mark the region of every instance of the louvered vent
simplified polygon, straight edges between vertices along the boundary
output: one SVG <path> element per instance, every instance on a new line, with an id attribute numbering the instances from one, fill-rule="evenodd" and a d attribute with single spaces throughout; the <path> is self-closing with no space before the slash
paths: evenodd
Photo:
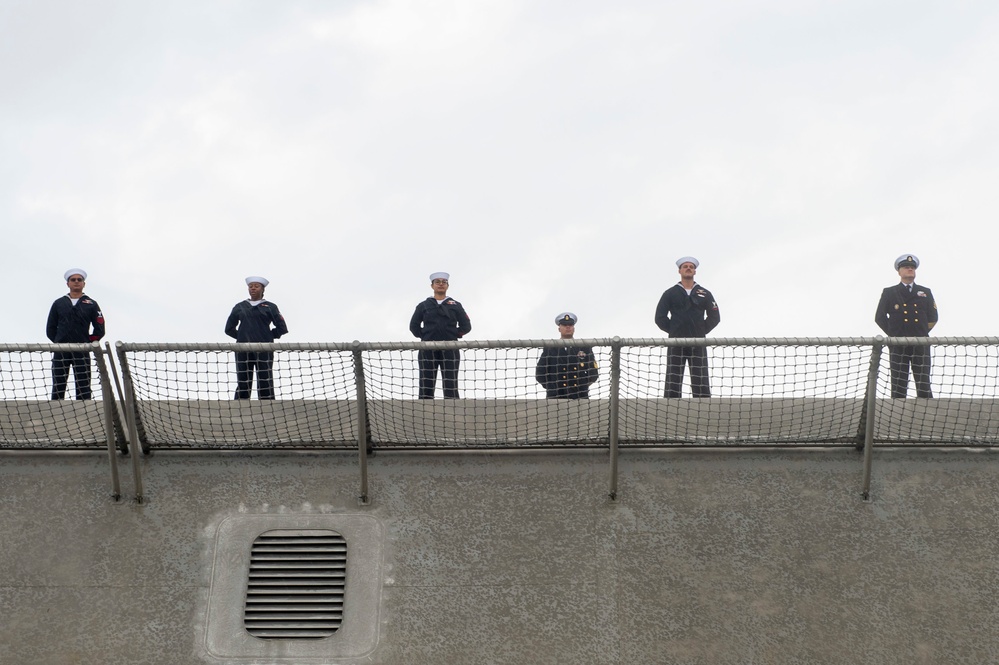
<path id="1" fill-rule="evenodd" d="M 347 548 L 345 539 L 337 532 L 326 530 L 272 530 L 258 536 L 252 546 L 243 625 L 252 636 L 267 639 L 319 639 L 332 636 L 341 626 L 344 604 Z"/>

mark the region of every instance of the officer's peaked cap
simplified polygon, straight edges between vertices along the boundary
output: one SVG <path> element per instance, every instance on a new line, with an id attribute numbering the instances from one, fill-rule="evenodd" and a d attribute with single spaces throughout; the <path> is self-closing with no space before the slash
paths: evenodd
<path id="1" fill-rule="evenodd" d="M 556 317 L 555 322 L 559 325 L 575 325 L 578 320 L 578 318 L 574 313 L 570 312 L 562 312 Z"/>
<path id="2" fill-rule="evenodd" d="M 912 254 L 903 254 L 896 259 L 894 263 L 895 270 L 897 270 L 904 266 L 910 266 L 914 268 L 919 268 L 919 258 Z"/>

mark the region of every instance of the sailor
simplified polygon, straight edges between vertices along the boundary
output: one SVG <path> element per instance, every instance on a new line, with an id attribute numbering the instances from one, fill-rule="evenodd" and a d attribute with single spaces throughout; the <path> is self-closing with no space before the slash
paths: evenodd
<path id="1" fill-rule="evenodd" d="M 671 338 L 704 338 L 721 322 L 719 309 L 712 293 L 693 280 L 700 263 L 695 257 L 685 256 L 676 261 L 681 281 L 663 293 L 656 309 L 655 322 Z M 702 346 L 670 346 L 667 352 L 667 373 L 664 398 L 680 398 L 685 364 L 690 364 L 691 393 L 695 397 L 710 397 L 707 348 Z"/>
<path id="2" fill-rule="evenodd" d="M 536 379 L 545 388 L 548 398 L 577 399 L 587 399 L 589 395 L 589 386 L 598 379 L 598 366 L 591 347 L 585 346 L 567 346 L 545 347 L 536 366 Z M 573 312 L 562 312 L 555 318 L 561 340 L 572 340 L 578 318 Z"/>
<path id="3" fill-rule="evenodd" d="M 84 293 L 87 272 L 79 268 L 72 268 L 63 273 L 70 293 L 56 300 L 51 306 L 46 327 L 47 338 L 54 343 L 86 343 L 100 340 L 105 334 L 105 322 L 99 304 Z M 90 354 L 85 352 L 53 352 L 52 367 L 53 382 L 51 400 L 64 399 L 70 368 L 74 371 L 76 399 L 81 400 L 92 399 Z"/>
<path id="4" fill-rule="evenodd" d="M 449 274 L 445 272 L 435 272 L 429 276 L 433 295 L 417 305 L 410 321 L 410 332 L 423 341 L 455 341 L 471 331 L 470 320 L 461 303 L 447 296 L 449 285 Z M 419 376 L 419 399 L 433 399 L 438 368 L 442 376 L 444 399 L 458 399 L 459 394 L 457 377 L 460 363 L 460 352 L 456 349 L 440 349 L 436 350 L 420 350 L 418 354 Z"/>
<path id="5" fill-rule="evenodd" d="M 915 283 L 916 270 L 920 264 L 918 257 L 912 254 L 903 254 L 895 260 L 894 267 L 900 278 L 900 283 L 884 289 L 878 304 L 875 320 L 878 326 L 890 337 L 927 337 L 938 320 L 938 311 L 931 289 Z M 931 354 L 929 345 L 889 345 L 889 363 L 891 379 L 891 398 L 906 398 L 910 368 L 916 385 L 917 397 L 932 398 L 931 381 Z"/>
<path id="6" fill-rule="evenodd" d="M 270 282 L 265 278 L 260 276 L 250 276 L 245 278 L 249 297 L 234 306 L 225 324 L 225 334 L 235 339 L 240 343 L 270 343 L 289 332 L 286 323 L 276 304 L 264 298 L 265 289 Z M 273 352 L 245 352 L 237 351 L 235 355 L 236 362 L 237 384 L 235 399 L 249 399 L 254 372 L 256 373 L 258 399 L 275 399 L 273 379 Z"/>

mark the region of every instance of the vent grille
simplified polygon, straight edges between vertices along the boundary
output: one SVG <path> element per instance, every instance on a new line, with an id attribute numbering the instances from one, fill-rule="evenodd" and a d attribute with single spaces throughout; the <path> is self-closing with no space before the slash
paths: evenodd
<path id="1" fill-rule="evenodd" d="M 257 536 L 252 546 L 243 625 L 252 636 L 265 639 L 320 639 L 332 636 L 340 627 L 343 613 L 346 576 L 346 542 L 341 534 L 329 530 L 272 530 Z"/>

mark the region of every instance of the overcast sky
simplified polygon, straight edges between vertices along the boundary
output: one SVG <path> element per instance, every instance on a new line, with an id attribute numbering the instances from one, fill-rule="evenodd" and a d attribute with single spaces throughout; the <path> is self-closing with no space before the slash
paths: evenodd
<path id="1" fill-rule="evenodd" d="M 430 294 L 429 273 L 450 271 L 452 296 L 463 303 L 474 325 L 468 339 L 527 339 L 557 336 L 553 317 L 564 309 L 578 314 L 577 337 L 660 337 L 652 317 L 660 294 L 679 279 L 674 261 L 685 254 L 701 259 L 697 281 L 715 294 L 723 317 L 715 337 L 874 336 L 874 309 L 882 288 L 899 281 L 891 263 L 902 252 L 920 256 L 917 281 L 933 289 L 940 311 L 939 336 L 999 334 L 987 292 L 994 269 L 999 201 L 999 5 L 993 1 L 711 1 L 469 0 L 77 2 L 0 0 L 0 218 L 7 315 L 0 342 L 41 342 L 51 302 L 67 291 L 62 272 L 76 266 L 89 271 L 87 293 L 102 304 L 110 341 L 226 342 L 222 327 L 232 306 L 247 295 L 243 277 L 258 273 L 272 280 L 265 296 L 280 306 L 291 331 L 282 341 L 406 341 L 412 308 Z"/>

